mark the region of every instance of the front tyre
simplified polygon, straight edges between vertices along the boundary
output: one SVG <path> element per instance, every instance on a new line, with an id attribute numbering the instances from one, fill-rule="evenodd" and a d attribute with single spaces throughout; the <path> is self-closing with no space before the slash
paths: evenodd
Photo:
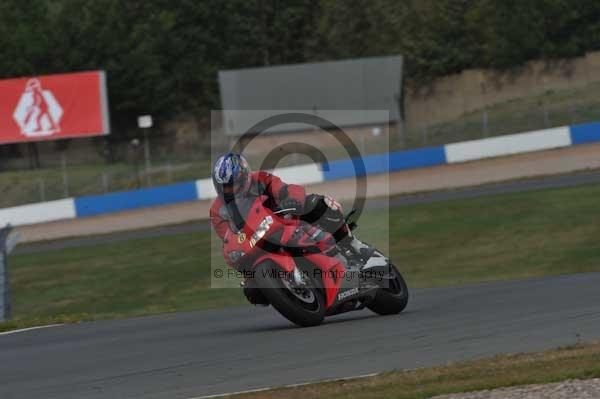
<path id="1" fill-rule="evenodd" d="M 305 288 L 295 288 L 286 278 L 276 264 L 268 260 L 259 264 L 255 269 L 255 280 L 262 293 L 268 300 L 273 307 L 286 318 L 299 326 L 304 327 L 315 326 L 321 324 L 325 316 L 325 303 L 322 291 L 316 285 L 314 281 L 310 281 Z"/>
<path id="2" fill-rule="evenodd" d="M 389 269 L 390 277 L 389 282 L 389 286 L 383 287 L 378 290 L 375 297 L 367 306 L 372 312 L 382 315 L 386 315 L 397 314 L 403 311 L 407 305 L 409 297 L 408 289 L 405 281 L 401 274 L 393 264 L 389 264 Z"/>

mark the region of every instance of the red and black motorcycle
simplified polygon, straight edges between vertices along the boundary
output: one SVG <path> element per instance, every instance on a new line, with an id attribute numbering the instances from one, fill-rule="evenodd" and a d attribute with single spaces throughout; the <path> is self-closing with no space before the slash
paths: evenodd
<path id="1" fill-rule="evenodd" d="M 229 264 L 245 275 L 245 284 L 263 295 L 263 304 L 270 304 L 286 318 L 299 326 L 313 326 L 321 324 L 326 316 L 367 308 L 381 315 L 397 314 L 403 311 L 407 304 L 409 296 L 406 283 L 399 271 L 382 253 L 373 248 L 358 252 L 336 243 L 329 234 L 293 215 L 290 209 L 273 211 L 264 205 L 265 195 L 238 202 L 228 208 L 234 219 L 233 229 L 224 238 L 223 253 Z M 349 223 L 350 230 L 356 228 L 356 223 Z M 345 218 L 347 222 L 354 212 Z"/>

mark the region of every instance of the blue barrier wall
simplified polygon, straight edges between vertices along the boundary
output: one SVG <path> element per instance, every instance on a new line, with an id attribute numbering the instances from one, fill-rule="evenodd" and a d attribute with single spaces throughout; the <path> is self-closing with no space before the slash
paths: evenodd
<path id="1" fill-rule="evenodd" d="M 419 168 L 444 164 L 446 163 L 446 157 L 444 147 L 430 147 L 406 151 L 399 151 L 390 153 L 373 155 L 363 157 L 364 166 L 367 174 L 376 174 L 409 169 Z M 329 163 L 329 169 L 323 168 L 323 173 L 325 181 L 344 179 L 362 175 L 362 173 L 357 173 L 360 169 L 360 161 L 354 159 L 350 160 L 333 161 Z"/>
<path id="2" fill-rule="evenodd" d="M 375 172 L 371 172 L 377 170 L 384 171 L 389 169 L 388 158 L 387 154 L 382 155 L 378 155 L 363 157 L 363 162 L 357 159 L 333 161 L 328 163 L 328 167 L 322 164 L 323 176 L 324 180 L 327 181 L 351 178 L 357 175 L 361 176 L 364 174 L 359 172 L 363 166 L 367 175 Z"/>
<path id="3" fill-rule="evenodd" d="M 571 133 L 571 137 L 572 145 L 585 144 L 595 142 L 600 142 L 600 123 L 592 123 L 588 124 L 576 125 L 570 127 Z"/>
<path id="4" fill-rule="evenodd" d="M 390 153 L 390 163 L 391 171 L 419 168 L 445 164 L 447 161 L 444 146 L 440 146 L 438 147 L 429 147 L 408 151 L 402 151 Z"/>
<path id="5" fill-rule="evenodd" d="M 44 203 L 24 205 L 0 210 L 0 221 L 17 225 L 88 216 L 201 199 L 211 199 L 214 195 L 209 178 L 195 182 L 187 182 L 145 189 L 76 198 L 72 198 Z M 503 154 L 502 151 L 490 156 L 489 139 L 479 142 L 455 143 L 450 145 L 366 156 L 363 160 L 366 174 L 375 174 L 440 165 L 453 162 L 450 150 L 458 145 L 469 145 L 471 159 L 482 159 Z M 494 143 L 500 147 L 510 144 L 511 154 L 531 151 L 531 140 L 543 143 L 556 136 L 557 128 L 547 131 L 554 136 L 543 136 L 541 131 L 505 136 L 493 137 Z M 567 138 L 565 145 L 573 145 L 600 142 L 600 122 L 559 128 L 565 131 Z M 355 177 L 360 165 L 358 160 L 341 160 L 329 162 L 329 169 L 323 167 L 321 182 Z M 287 170 L 285 176 L 293 176 L 295 172 Z M 298 169 L 296 173 L 305 173 L 303 169 Z"/>
<path id="6" fill-rule="evenodd" d="M 198 198 L 196 190 L 196 186 L 195 182 L 181 183 L 131 191 L 118 192 L 95 196 L 87 196 L 75 198 L 76 217 L 82 217 L 146 207 L 196 200 Z"/>

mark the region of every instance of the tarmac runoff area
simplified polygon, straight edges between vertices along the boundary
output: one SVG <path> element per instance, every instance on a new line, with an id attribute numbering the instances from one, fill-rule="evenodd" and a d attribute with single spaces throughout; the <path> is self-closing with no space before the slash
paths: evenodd
<path id="1" fill-rule="evenodd" d="M 571 187 L 590 184 L 600 184 L 600 171 L 584 172 L 575 174 L 544 177 L 517 181 L 512 181 L 475 187 L 431 192 L 420 194 L 406 195 L 389 199 L 374 198 L 366 201 L 366 209 L 374 208 L 406 206 L 414 204 L 454 200 L 501 194 L 557 188 Z M 196 232 L 208 232 L 210 228 L 208 221 L 196 221 L 183 224 L 157 227 L 140 230 L 120 231 L 102 235 L 91 235 L 45 242 L 35 242 L 16 247 L 15 254 L 20 254 L 40 252 L 123 241 L 132 239 L 156 237 Z"/>
<path id="2" fill-rule="evenodd" d="M 528 178 L 569 173 L 591 169 L 600 169 L 600 143 L 477 161 L 471 162 L 395 172 L 388 175 L 376 175 L 368 176 L 367 185 L 367 197 L 373 197 L 405 195 L 419 192 L 444 191 Z M 154 228 L 162 226 L 181 224 L 207 219 L 210 201 L 195 201 L 171 205 L 70 220 L 52 222 L 34 225 L 17 227 L 22 239 L 22 243 L 78 237 Z M 555 180 L 537 180 L 532 183 L 515 182 L 515 186 L 502 184 L 495 188 L 491 186 L 482 190 L 476 189 L 469 195 L 482 195 L 486 193 L 494 193 L 599 182 L 597 175 L 567 177 L 561 175 Z M 332 195 L 341 200 L 353 200 L 356 190 L 356 184 L 352 179 L 329 182 L 308 187 L 307 191 Z M 427 201 L 456 198 L 468 195 L 460 190 L 455 193 L 451 191 L 432 195 L 407 197 L 407 200 L 399 199 L 391 205 L 407 201 Z"/>

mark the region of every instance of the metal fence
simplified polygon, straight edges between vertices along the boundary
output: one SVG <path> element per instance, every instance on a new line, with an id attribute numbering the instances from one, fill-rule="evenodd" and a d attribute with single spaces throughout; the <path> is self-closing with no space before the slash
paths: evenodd
<path id="1" fill-rule="evenodd" d="M 110 154 L 103 139 L 84 139 L 71 142 L 68 146 L 60 142 L 39 144 L 38 148 L 40 164 L 38 168 L 33 168 L 29 146 L 21 145 L 16 149 L 0 148 L 0 191 L 0 208 L 56 199 L 147 187 L 203 178 L 209 176 L 211 151 L 207 132 L 196 127 L 185 134 L 178 134 L 156 131 L 148 135 L 148 163 L 145 158 L 143 133 L 110 144 Z M 391 134 L 383 138 L 367 134 L 357 139 L 357 145 L 363 153 L 377 152 L 382 148 L 402 149 L 429 146 L 581 123 L 600 121 L 600 82 L 558 91 L 548 91 L 531 97 L 508 101 L 484 108 L 445 122 L 427 125 L 417 128 L 405 128 L 401 137 Z M 390 143 L 380 143 L 389 139 Z"/>
<path id="2" fill-rule="evenodd" d="M 205 140 L 195 132 L 175 138 L 174 134 L 169 134 L 157 131 L 148 135 L 147 146 L 142 133 L 116 141 L 112 136 L 109 143 L 103 138 L 74 140 L 67 145 L 63 142 L 38 143 L 35 147 L 27 144 L 23 144 L 0 147 L 0 189 L 3 194 L 0 198 L 0 208 L 35 202 L 55 200 L 68 197 L 89 195 L 161 185 L 194 179 L 207 175 L 210 162 L 209 147 Z"/>
<path id="3" fill-rule="evenodd" d="M 538 130 L 561 126 L 573 125 L 600 121 L 600 87 L 600 83 L 592 83 L 582 87 L 578 86 L 560 90 L 548 90 L 532 96 L 505 101 L 479 109 L 445 122 L 430 124 L 424 124 L 418 127 L 406 129 L 404 146 L 412 148 L 416 147 L 442 144 Z"/>

